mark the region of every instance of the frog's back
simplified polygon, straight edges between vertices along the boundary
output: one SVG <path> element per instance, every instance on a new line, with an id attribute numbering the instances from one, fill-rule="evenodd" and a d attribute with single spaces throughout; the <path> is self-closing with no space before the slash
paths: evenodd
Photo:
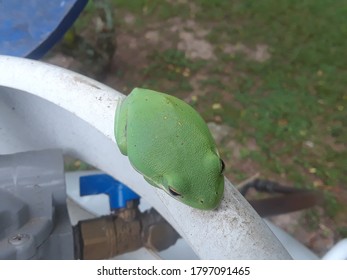
<path id="1" fill-rule="evenodd" d="M 127 127 L 128 153 L 130 158 L 136 158 L 136 162 L 143 168 L 143 165 L 152 170 L 146 170 L 147 173 L 156 168 L 155 172 L 166 171 L 156 169 L 176 168 L 186 168 L 184 157 L 194 153 L 194 159 L 201 160 L 198 155 L 204 156 L 202 151 L 211 150 L 216 152 L 216 146 L 207 125 L 201 117 L 190 105 L 179 99 L 169 95 L 149 90 L 135 89 L 129 96 L 128 122 Z M 171 159 L 164 163 L 156 164 L 158 158 L 164 158 Z"/>
<path id="2" fill-rule="evenodd" d="M 135 88 L 128 97 L 129 98 L 128 125 L 128 132 L 136 134 L 140 138 L 149 138 L 153 139 L 153 136 L 172 139 L 176 144 L 176 140 L 170 137 L 174 135 L 183 136 L 195 135 L 193 136 L 198 137 L 201 135 L 200 141 L 205 142 L 205 145 L 209 145 L 215 148 L 215 144 L 212 136 L 205 122 L 199 114 L 189 105 L 183 101 L 173 96 L 150 90 Z M 197 141 L 189 141 L 193 142 Z"/>

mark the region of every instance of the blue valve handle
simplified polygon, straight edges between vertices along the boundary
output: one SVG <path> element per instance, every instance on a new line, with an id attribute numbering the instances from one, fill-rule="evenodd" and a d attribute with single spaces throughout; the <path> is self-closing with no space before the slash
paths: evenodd
<path id="1" fill-rule="evenodd" d="M 127 201 L 140 199 L 140 196 L 138 195 L 125 185 L 108 175 L 104 174 L 98 174 L 96 175 L 89 175 L 80 177 L 80 195 L 82 196 L 100 194 L 107 194 L 109 197 L 109 201 L 111 210 L 113 210 L 126 207 Z"/>

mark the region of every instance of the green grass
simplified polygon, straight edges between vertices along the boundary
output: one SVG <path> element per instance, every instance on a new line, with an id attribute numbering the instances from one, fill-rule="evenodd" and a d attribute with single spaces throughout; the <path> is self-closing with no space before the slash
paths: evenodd
<path id="1" fill-rule="evenodd" d="M 347 227 L 340 227 L 339 229 L 338 227 L 338 232 L 341 236 L 343 238 L 347 238 Z"/>
<path id="2" fill-rule="evenodd" d="M 148 77 L 145 83 L 141 85 L 142 87 L 156 89 L 160 91 L 166 91 L 167 93 L 174 94 L 179 92 L 180 94 L 190 92 L 192 88 L 189 82 L 189 77 L 197 71 L 206 62 L 202 61 L 193 61 L 187 58 L 183 52 L 175 49 L 168 49 L 162 52 L 155 50 L 149 53 L 148 57 L 151 62 L 146 68 L 142 69 L 143 76 Z"/>
<path id="3" fill-rule="evenodd" d="M 346 114 L 347 96 L 346 92 L 347 70 L 345 55 L 347 47 L 347 23 L 346 18 L 347 2 L 343 1 L 309 0 L 305 1 L 285 0 L 275 1 L 271 0 L 259 1 L 201 1 L 201 11 L 198 17 L 202 23 L 209 21 L 216 22 L 224 18 L 208 36 L 215 45 L 241 42 L 251 48 L 260 43 L 269 45 L 271 52 L 271 59 L 264 63 L 251 61 L 241 54 L 226 61 L 224 53 L 220 54 L 221 63 L 233 63 L 237 73 L 245 73 L 237 82 L 238 90 L 230 93 L 242 104 L 243 110 L 239 121 L 243 127 L 248 127 L 251 132 L 243 131 L 251 137 L 255 137 L 265 157 L 272 161 L 267 165 L 277 174 L 297 167 L 280 162 L 285 158 L 291 163 L 293 159 L 305 169 L 312 167 L 316 169 L 316 175 L 328 185 L 342 184 L 343 176 L 347 172 L 346 151 L 337 151 L 332 149 L 327 139 L 332 137 L 335 143 L 345 143 L 347 138 L 346 130 L 347 120 Z M 312 141 L 322 153 L 318 155 L 303 146 L 304 141 Z M 230 122 L 231 118 L 225 118 L 233 127 L 236 121 Z M 260 85 L 254 88 L 254 84 L 260 80 Z"/>
<path id="4" fill-rule="evenodd" d="M 151 18 L 156 19 L 165 20 L 175 16 L 180 15 L 180 17 L 189 17 L 189 10 L 186 5 L 179 3 L 171 4 L 166 1 L 158 0 L 130 0 L 132 1 L 124 0 L 108 0 L 118 9 L 124 9 L 137 15 L 141 17 L 145 17 L 147 22 L 151 20 Z"/>

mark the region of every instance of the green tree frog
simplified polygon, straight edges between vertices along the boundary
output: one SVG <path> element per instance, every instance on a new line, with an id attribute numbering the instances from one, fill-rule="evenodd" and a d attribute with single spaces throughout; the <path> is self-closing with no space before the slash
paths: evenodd
<path id="1" fill-rule="evenodd" d="M 200 115 L 189 105 L 176 97 L 146 89 L 135 88 L 128 96 L 119 103 L 116 114 L 115 123 L 115 138 L 122 154 L 128 156 L 131 164 L 151 185 L 162 189 L 176 199 L 192 207 L 205 210 L 215 209 L 222 199 L 224 188 L 224 178 L 223 174 L 224 164 L 220 157 L 212 136 L 206 124 Z"/>

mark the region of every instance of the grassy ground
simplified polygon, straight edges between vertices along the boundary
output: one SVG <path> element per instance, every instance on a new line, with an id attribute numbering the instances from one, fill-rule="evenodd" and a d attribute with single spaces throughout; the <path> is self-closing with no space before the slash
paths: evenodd
<path id="1" fill-rule="evenodd" d="M 326 202 L 323 215 L 333 219 L 329 226 L 334 227 L 334 238 L 345 236 L 347 231 L 346 214 L 347 197 L 346 193 L 347 155 L 346 149 L 347 103 L 347 61 L 345 53 L 347 49 L 347 2 L 342 0 L 265 0 L 261 1 L 245 0 L 224 1 L 212 0 L 191 1 L 127 0 L 91 1 L 85 13 L 77 24 L 77 30 L 84 30 L 90 23 L 92 16 L 99 7 L 96 3 L 105 3 L 107 12 L 112 18 L 117 40 L 117 52 L 103 80 L 123 92 L 128 92 L 134 87 L 146 87 L 166 92 L 183 98 L 194 106 L 206 120 L 223 126 L 228 132 L 219 143 L 222 155 L 227 163 L 226 174 L 235 184 L 258 172 L 264 177 L 299 187 L 317 188 L 326 192 Z M 317 227 L 320 223 L 317 215 L 311 213 L 309 219 Z M 110 19 L 106 17 L 105 22 L 110 24 Z"/>

